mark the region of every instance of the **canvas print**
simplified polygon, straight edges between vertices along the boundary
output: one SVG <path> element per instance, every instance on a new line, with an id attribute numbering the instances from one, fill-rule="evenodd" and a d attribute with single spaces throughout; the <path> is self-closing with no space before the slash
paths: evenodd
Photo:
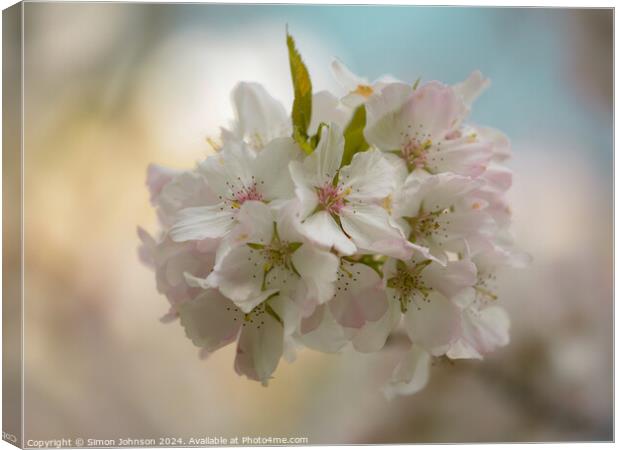
<path id="1" fill-rule="evenodd" d="M 3 11 L 3 439 L 26 448 L 168 447 L 594 441 L 613 441 L 613 172 L 613 9 L 439 7 L 394 5 L 271 5 L 24 2 Z"/>

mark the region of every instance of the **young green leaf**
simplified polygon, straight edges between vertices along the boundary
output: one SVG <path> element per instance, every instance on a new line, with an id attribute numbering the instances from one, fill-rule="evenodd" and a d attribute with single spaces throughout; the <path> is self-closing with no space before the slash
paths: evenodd
<path id="1" fill-rule="evenodd" d="M 308 139 L 308 138 L 301 135 L 300 131 L 295 127 L 293 131 L 293 138 L 304 152 L 309 155 L 313 152 L 316 147 L 317 146 L 312 144 L 312 139 Z"/>
<path id="2" fill-rule="evenodd" d="M 416 90 L 419 85 L 419 84 L 421 80 L 421 79 L 419 76 L 414 83 L 412 88 L 413 88 L 414 92 Z"/>
<path id="3" fill-rule="evenodd" d="M 366 151 L 369 147 L 369 145 L 365 139 L 363 132 L 366 124 L 366 111 L 364 105 L 360 105 L 355 111 L 351 120 L 344 132 L 345 143 L 344 148 L 344 152 L 341 167 L 349 164 L 356 153 Z"/>
<path id="4" fill-rule="evenodd" d="M 294 38 L 287 32 L 287 43 L 290 67 L 294 91 L 294 99 L 292 111 L 293 137 L 298 141 L 308 140 L 307 131 L 311 120 L 312 104 L 312 86 L 309 73 L 295 45 Z"/>

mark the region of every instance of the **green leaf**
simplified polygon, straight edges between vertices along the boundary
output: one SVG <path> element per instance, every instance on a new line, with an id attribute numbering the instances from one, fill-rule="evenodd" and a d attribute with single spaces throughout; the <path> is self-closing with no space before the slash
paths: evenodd
<path id="1" fill-rule="evenodd" d="M 293 136 L 298 143 L 302 138 L 307 141 L 307 131 L 311 120 L 312 104 L 312 86 L 309 73 L 295 45 L 294 39 L 287 31 L 286 36 L 291 74 L 294 91 L 294 99 L 292 111 Z M 307 152 L 303 145 L 302 148 Z"/>
<path id="2" fill-rule="evenodd" d="M 312 146 L 312 139 L 309 139 L 301 134 L 299 130 L 295 126 L 293 133 L 293 138 L 305 153 L 309 155 L 313 152 L 317 145 Z"/>
<path id="3" fill-rule="evenodd" d="M 247 246 L 251 248 L 256 250 L 260 250 L 264 249 L 265 246 L 263 244 L 255 243 L 247 243 Z"/>
<path id="4" fill-rule="evenodd" d="M 344 148 L 344 152 L 341 166 L 345 166 L 349 164 L 356 153 L 366 151 L 369 147 L 369 145 L 365 139 L 363 132 L 366 124 L 366 111 L 364 105 L 360 105 L 355 111 L 351 120 L 344 132 L 345 143 Z"/>
<path id="5" fill-rule="evenodd" d="M 412 88 L 413 88 L 414 92 L 416 90 L 419 85 L 419 84 L 421 80 L 420 76 L 414 83 Z"/>

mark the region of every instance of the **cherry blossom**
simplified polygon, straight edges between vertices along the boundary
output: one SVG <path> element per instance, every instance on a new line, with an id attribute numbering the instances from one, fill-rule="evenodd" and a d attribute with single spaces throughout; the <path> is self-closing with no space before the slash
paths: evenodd
<path id="1" fill-rule="evenodd" d="M 351 351 L 373 353 L 382 351 L 399 334 L 406 346 L 382 390 L 387 398 L 419 392 L 428 382 L 434 358 L 478 359 L 510 343 L 509 307 L 503 307 L 497 278 L 500 271 L 527 266 L 531 257 L 517 248 L 511 229 L 512 211 L 507 194 L 512 184 L 512 172 L 506 164 L 512 153 L 511 143 L 501 131 L 467 121 L 475 101 L 491 84 L 478 70 L 452 87 L 437 81 L 404 83 L 386 75 L 372 82 L 354 74 L 339 61 L 332 62 L 332 72 L 347 93 L 342 99 L 327 91 L 313 92 L 310 75 L 290 36 L 286 37 L 295 101 L 286 107 L 257 82 L 238 83 L 231 94 L 234 119 L 221 133 L 221 144 L 211 146 L 217 150 L 189 170 L 170 169 L 153 164 L 146 169 L 149 199 L 156 212 L 159 229 L 154 235 L 139 227 L 139 259 L 155 273 L 155 289 L 169 300 L 163 322 L 177 321 L 203 357 L 236 342 L 235 373 L 269 385 L 282 358 L 292 362 L 300 348 L 332 353 Z"/>

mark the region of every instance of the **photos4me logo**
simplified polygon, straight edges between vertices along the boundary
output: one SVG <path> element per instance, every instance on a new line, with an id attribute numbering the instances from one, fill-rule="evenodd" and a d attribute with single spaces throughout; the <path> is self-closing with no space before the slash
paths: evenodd
<path id="1" fill-rule="evenodd" d="M 17 443 L 17 437 L 14 435 L 10 433 L 3 431 L 2 434 L 2 439 L 4 440 L 12 443 L 15 444 Z"/>

